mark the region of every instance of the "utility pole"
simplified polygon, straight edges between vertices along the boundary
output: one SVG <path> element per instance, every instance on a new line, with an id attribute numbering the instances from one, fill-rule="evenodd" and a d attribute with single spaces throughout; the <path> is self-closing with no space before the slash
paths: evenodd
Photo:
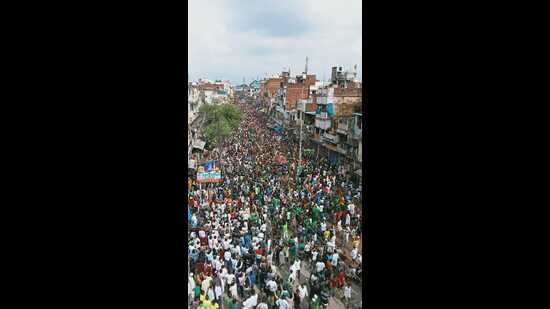
<path id="1" fill-rule="evenodd" d="M 298 172 L 301 172 L 302 164 L 302 135 L 303 119 L 303 113 L 301 113 L 300 130 L 300 136 L 299 153 L 299 164 L 298 166 L 297 173 L 296 177 L 298 177 Z"/>
<path id="2" fill-rule="evenodd" d="M 306 102 L 303 102 L 303 96 L 304 86 L 302 86 L 301 94 L 302 94 L 300 98 L 304 104 L 304 111 L 299 111 L 300 121 L 300 125 L 299 144 L 299 165 L 297 171 L 297 178 L 298 176 L 298 171 L 302 172 L 301 171 L 302 167 L 302 134 L 304 118 L 305 106 Z M 306 58 L 306 75 L 307 73 L 307 56 Z"/>

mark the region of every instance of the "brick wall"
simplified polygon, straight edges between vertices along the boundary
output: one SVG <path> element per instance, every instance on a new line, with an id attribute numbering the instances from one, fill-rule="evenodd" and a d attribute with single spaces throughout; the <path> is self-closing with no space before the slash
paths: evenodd
<path id="1" fill-rule="evenodd" d="M 266 91 L 268 92 L 270 97 L 272 97 L 277 90 L 278 89 L 280 88 L 280 85 L 283 80 L 282 78 L 271 78 L 266 81 L 264 91 Z"/>
<path id="2" fill-rule="evenodd" d="M 361 97 L 362 95 L 362 88 L 334 88 L 334 96 L 337 97 L 347 97 L 345 96 L 354 97 Z"/>
<path id="3" fill-rule="evenodd" d="M 308 98 L 309 88 L 302 84 L 288 84 L 286 94 L 286 108 L 287 110 L 291 110 L 296 109 L 296 105 L 298 100 L 301 99 L 306 99 Z"/>
<path id="4" fill-rule="evenodd" d="M 307 86 L 311 86 L 315 85 L 316 81 L 316 75 L 314 74 L 310 75 L 306 75 L 305 85 Z"/>
<path id="5" fill-rule="evenodd" d="M 315 103 L 309 103 L 311 104 L 306 104 L 305 107 L 305 111 L 308 112 L 315 112 L 317 107 L 317 104 Z"/>

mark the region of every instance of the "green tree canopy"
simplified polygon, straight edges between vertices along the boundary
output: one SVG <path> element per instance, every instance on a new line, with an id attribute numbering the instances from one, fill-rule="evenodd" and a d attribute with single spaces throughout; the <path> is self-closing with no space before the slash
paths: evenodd
<path id="1" fill-rule="evenodd" d="M 203 116 L 204 122 L 203 131 L 203 135 L 207 144 L 207 149 L 212 149 L 217 146 L 221 139 L 231 134 L 239 125 L 241 118 L 241 114 L 239 110 L 235 105 L 229 104 L 222 104 L 218 105 L 208 104 L 200 106 L 199 113 Z"/>

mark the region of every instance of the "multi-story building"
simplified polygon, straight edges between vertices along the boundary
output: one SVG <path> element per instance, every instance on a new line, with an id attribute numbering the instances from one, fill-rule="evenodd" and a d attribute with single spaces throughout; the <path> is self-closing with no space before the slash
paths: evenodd
<path id="1" fill-rule="evenodd" d="M 205 103 L 204 96 L 204 92 L 201 90 L 199 85 L 194 83 L 189 83 L 188 86 L 188 168 L 193 169 L 195 168 L 197 159 L 200 159 L 200 153 L 204 148 L 204 141 L 200 140 L 200 129 L 201 121 L 199 113 L 200 107 Z"/>
<path id="2" fill-rule="evenodd" d="M 351 71 L 343 71 L 342 67 L 333 67 L 331 79 L 328 83 L 316 80 L 316 75 L 304 73 L 291 78 L 289 71 L 271 77 L 260 82 L 260 93 L 263 103 L 269 107 L 275 117 L 276 126 L 282 126 L 290 130 L 295 129 L 302 123 L 302 137 L 305 142 L 311 141 L 317 147 L 318 153 L 329 158 L 332 163 L 344 166 L 347 171 L 351 173 L 353 168 L 360 168 L 362 161 L 361 144 L 362 90 L 361 83 L 356 79 L 357 75 L 356 70 Z M 299 134 L 298 129 L 294 132 Z"/>
<path id="3" fill-rule="evenodd" d="M 353 148 L 346 142 L 351 131 L 355 110 L 362 105 L 362 89 L 357 87 L 358 83 L 354 79 L 348 80 L 349 74 L 337 73 L 342 71 L 333 69 L 333 73 L 336 72 L 336 77 L 333 76 L 331 84 L 316 90 L 315 101 L 317 106 L 312 141 L 318 145 L 319 151 L 323 151 L 333 164 L 344 163 L 353 165 L 356 157 Z"/>

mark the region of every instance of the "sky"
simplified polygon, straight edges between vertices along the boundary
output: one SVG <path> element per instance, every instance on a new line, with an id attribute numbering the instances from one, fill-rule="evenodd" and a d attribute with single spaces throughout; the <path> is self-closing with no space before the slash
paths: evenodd
<path id="1" fill-rule="evenodd" d="M 341 66 L 350 70 L 357 64 L 359 80 L 362 76 L 362 0 L 356 0 L 208 0 L 188 0 L 188 67 L 189 79 L 195 81 L 199 78 L 228 80 L 235 84 L 241 84 L 244 76 L 247 83 L 258 77 L 262 78 L 269 74 L 279 73 L 284 69 L 290 67 L 292 76 L 302 73 L 305 68 L 305 57 L 309 58 L 308 73 L 315 73 L 318 80 L 330 80 L 331 66 Z"/>

